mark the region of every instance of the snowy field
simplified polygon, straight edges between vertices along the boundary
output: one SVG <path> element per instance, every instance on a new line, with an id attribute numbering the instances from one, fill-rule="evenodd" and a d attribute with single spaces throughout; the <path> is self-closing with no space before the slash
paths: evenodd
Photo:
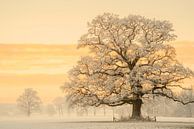
<path id="1" fill-rule="evenodd" d="M 194 129 L 194 123 L 186 123 L 176 122 L 172 123 L 166 122 L 143 122 L 145 123 L 139 122 L 104 122 L 106 121 L 98 122 L 88 122 L 84 121 L 80 122 L 66 122 L 62 120 L 54 120 L 56 121 L 50 120 L 7 120 L 1 120 L 0 123 L 0 129 Z"/>

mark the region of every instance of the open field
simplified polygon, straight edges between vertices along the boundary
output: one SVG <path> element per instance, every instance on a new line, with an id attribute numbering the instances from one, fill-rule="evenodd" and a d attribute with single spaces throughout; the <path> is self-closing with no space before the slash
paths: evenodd
<path id="1" fill-rule="evenodd" d="M 103 121 L 95 122 L 86 122 L 88 121 L 82 122 L 67 122 L 60 120 L 53 121 L 49 120 L 24 120 L 26 121 L 20 120 L 15 121 L 11 120 L 7 121 L 3 120 L 5 121 L 0 121 L 0 129 L 194 129 L 194 123 L 188 123 L 174 122 L 169 123 L 171 122 L 107 122 Z"/>

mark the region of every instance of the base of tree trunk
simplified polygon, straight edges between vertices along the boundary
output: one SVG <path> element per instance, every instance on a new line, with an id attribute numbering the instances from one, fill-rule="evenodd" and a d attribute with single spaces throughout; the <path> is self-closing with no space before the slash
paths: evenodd
<path id="1" fill-rule="evenodd" d="M 124 119 L 124 117 L 120 119 L 117 119 L 116 122 L 133 122 L 137 121 L 146 122 L 155 122 L 156 121 L 155 118 L 150 118 L 149 116 L 147 117 L 140 117 L 136 118 L 130 117 L 125 117 Z"/>
<path id="2" fill-rule="evenodd" d="M 156 121 L 155 118 L 145 117 L 141 117 L 139 118 L 131 118 L 128 120 L 133 121 Z"/>
<path id="3" fill-rule="evenodd" d="M 129 120 L 143 120 L 145 118 L 141 117 L 130 117 Z"/>

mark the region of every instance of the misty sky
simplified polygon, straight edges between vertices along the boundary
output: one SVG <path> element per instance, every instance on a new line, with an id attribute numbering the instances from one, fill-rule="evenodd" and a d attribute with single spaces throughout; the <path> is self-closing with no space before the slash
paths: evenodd
<path id="1" fill-rule="evenodd" d="M 101 14 L 105 12 L 109 12 L 118 14 L 122 16 L 126 16 L 129 14 L 136 14 L 143 15 L 147 17 L 170 21 L 174 24 L 174 28 L 178 36 L 178 40 L 194 41 L 194 4 L 194 0 L 0 0 L 0 39 L 0 43 L 76 43 L 80 36 L 86 32 L 87 28 L 86 29 L 87 24 L 86 23 L 92 19 L 97 15 Z"/>

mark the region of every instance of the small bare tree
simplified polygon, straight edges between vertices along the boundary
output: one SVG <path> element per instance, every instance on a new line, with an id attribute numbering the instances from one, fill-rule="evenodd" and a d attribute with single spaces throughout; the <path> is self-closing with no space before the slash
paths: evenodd
<path id="1" fill-rule="evenodd" d="M 30 88 L 26 89 L 25 89 L 23 94 L 20 96 L 19 97 L 17 100 L 18 106 L 21 110 L 22 111 L 25 113 L 26 113 L 27 116 L 30 117 L 31 113 L 36 111 L 40 110 L 41 100 L 37 95 L 37 91 L 34 90 Z"/>

